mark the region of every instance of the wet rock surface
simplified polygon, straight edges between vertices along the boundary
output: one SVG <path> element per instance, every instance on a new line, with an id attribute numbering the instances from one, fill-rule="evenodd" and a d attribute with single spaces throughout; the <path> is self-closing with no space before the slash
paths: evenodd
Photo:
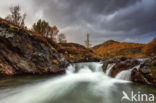
<path id="1" fill-rule="evenodd" d="M 134 59 L 127 59 L 123 60 L 119 59 L 115 59 L 115 60 L 110 59 L 105 61 L 104 60 L 103 70 L 106 71 L 108 64 L 113 63 L 115 64 L 110 71 L 109 75 L 112 77 L 114 77 L 120 72 L 124 70 L 126 70 L 130 69 L 139 64 L 139 61 L 138 61 Z"/>
<path id="2" fill-rule="evenodd" d="M 133 82 L 140 83 L 148 83 L 148 82 L 142 73 L 137 70 L 138 69 L 133 69 L 131 73 L 131 79 Z"/>
<path id="3" fill-rule="evenodd" d="M 153 58 L 139 59 L 130 59 L 126 58 L 116 59 L 112 59 L 104 60 L 103 63 L 103 71 L 106 72 L 108 68 L 108 64 L 110 64 L 114 63 L 115 65 L 111 68 L 109 72 L 109 76 L 114 77 L 114 79 L 117 75 L 118 74 L 123 71 L 127 70 L 131 70 L 130 76 L 130 80 L 134 82 L 139 83 L 151 84 L 156 85 L 156 67 L 155 65 L 156 61 L 156 57 L 151 57 Z"/>

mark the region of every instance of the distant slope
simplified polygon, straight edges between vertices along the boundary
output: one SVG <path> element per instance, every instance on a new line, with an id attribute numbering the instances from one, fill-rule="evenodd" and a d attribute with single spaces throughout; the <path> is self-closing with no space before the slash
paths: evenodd
<path id="1" fill-rule="evenodd" d="M 79 44 L 73 43 L 60 43 L 60 48 L 62 48 L 58 50 L 59 52 L 65 54 L 65 55 L 67 59 L 67 60 L 77 62 L 89 61 L 87 62 L 92 61 L 99 61 L 101 59 L 100 56 L 99 56 L 95 53 L 94 52 L 92 49 L 89 49 Z"/>
<path id="2" fill-rule="evenodd" d="M 98 45 L 93 47 L 94 52 L 99 55 L 103 57 L 104 58 L 117 58 L 124 57 L 135 58 L 139 58 L 144 57 L 144 54 L 142 52 L 142 48 L 144 48 L 145 44 L 133 43 L 122 42 L 118 42 L 113 40 L 110 40 L 103 43 L 104 44 L 100 44 Z"/>
<path id="3" fill-rule="evenodd" d="M 101 44 L 99 44 L 93 47 L 95 49 L 97 49 L 102 46 L 107 46 L 111 45 L 115 43 L 120 43 L 117 41 L 113 40 L 109 40 Z"/>

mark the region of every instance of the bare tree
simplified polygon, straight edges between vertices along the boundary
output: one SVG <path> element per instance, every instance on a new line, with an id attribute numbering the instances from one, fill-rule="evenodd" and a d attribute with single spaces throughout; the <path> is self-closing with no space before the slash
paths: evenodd
<path id="1" fill-rule="evenodd" d="M 88 32 L 87 34 L 87 39 L 85 40 L 85 44 L 87 48 L 90 48 L 91 47 L 90 40 L 90 36 Z"/>
<path id="2" fill-rule="evenodd" d="M 21 11 L 21 9 L 19 5 L 15 6 L 10 8 L 11 15 L 10 13 L 5 19 L 11 22 L 12 22 L 17 25 L 25 27 L 23 26 L 25 25 L 24 22 L 26 17 L 26 13 L 25 12 L 22 16 Z"/>
<path id="3" fill-rule="evenodd" d="M 52 26 L 51 28 L 50 26 L 50 31 L 48 35 L 48 37 L 52 39 L 56 42 L 57 42 L 57 39 L 56 38 L 59 32 L 58 28 L 56 26 Z"/>
<path id="4" fill-rule="evenodd" d="M 67 42 L 66 37 L 64 33 L 62 33 L 58 35 L 58 42 L 61 43 L 66 43 Z"/>
<path id="5" fill-rule="evenodd" d="M 23 28 L 25 25 L 26 13 L 24 13 L 23 16 L 20 26 L 21 25 Z"/>

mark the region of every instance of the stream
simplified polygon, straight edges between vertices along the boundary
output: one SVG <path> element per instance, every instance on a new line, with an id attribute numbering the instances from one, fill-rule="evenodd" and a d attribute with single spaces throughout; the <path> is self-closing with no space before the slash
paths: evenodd
<path id="1" fill-rule="evenodd" d="M 90 63 L 79 63 L 72 65 L 68 66 L 68 67 L 65 74 L 60 76 L 52 76 L 48 75 L 44 76 L 25 76 L 1 79 L 0 80 L 0 103 L 156 103 L 155 97 L 156 95 L 156 88 L 150 85 L 145 85 L 137 84 L 133 83 L 128 80 L 129 76 L 129 72 L 127 71 L 122 72 L 118 74 L 116 78 L 112 78 L 108 76 L 110 70 L 113 66 L 115 64 L 109 65 L 109 67 L 105 74 L 102 70 L 102 63 L 98 62 L 92 62 Z"/>

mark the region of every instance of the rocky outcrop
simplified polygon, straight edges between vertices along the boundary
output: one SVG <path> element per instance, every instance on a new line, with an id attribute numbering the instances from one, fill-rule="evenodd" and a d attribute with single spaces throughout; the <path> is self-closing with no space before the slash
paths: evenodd
<path id="1" fill-rule="evenodd" d="M 103 66 L 102 67 L 104 72 L 107 72 L 105 71 L 109 68 L 107 68 L 109 64 L 111 64 L 119 62 L 119 60 L 117 59 L 105 59 L 107 60 L 103 60 Z"/>
<path id="2" fill-rule="evenodd" d="M 111 69 L 109 73 L 109 77 L 110 76 L 115 78 L 117 75 L 118 74 L 122 71 L 126 70 L 130 70 L 131 68 L 130 75 L 130 80 L 134 82 L 139 83 L 151 84 L 156 85 L 156 64 L 155 66 L 156 61 L 156 57 L 151 57 L 153 58 L 143 59 L 129 59 L 125 58 L 117 59 L 112 59 L 104 60 L 103 67 L 104 72 L 106 72 L 108 64 L 112 64 L 113 63 L 115 64 Z"/>
<path id="3" fill-rule="evenodd" d="M 56 47 L 59 47 L 51 40 L 49 40 L 45 38 L 40 35 L 36 35 L 26 30 L 20 28 L 20 27 L 11 24 L 3 23 L 5 22 L 0 22 L 0 76 L 4 75 L 8 75 L 27 74 L 36 74 L 55 73 L 63 73 L 66 71 L 63 69 L 67 67 L 69 63 L 64 57 L 64 55 L 58 52 Z"/>
<path id="4" fill-rule="evenodd" d="M 144 63 L 140 66 L 139 71 L 140 72 L 143 74 L 144 78 L 146 78 L 147 81 L 152 84 L 156 85 L 156 64 L 155 66 L 156 61 L 156 57 L 151 57 L 153 58 L 146 59 Z"/>
<path id="5" fill-rule="evenodd" d="M 138 83 L 149 83 L 141 72 L 139 72 L 136 68 L 132 70 L 131 75 L 131 81 Z"/>
<path id="6" fill-rule="evenodd" d="M 115 64 L 110 71 L 109 75 L 112 77 L 114 77 L 120 72 L 124 70 L 126 70 L 130 69 L 139 64 L 139 61 L 138 61 L 134 59 L 123 59 L 125 60 L 121 59 L 116 59 L 112 60 L 114 59 L 111 59 L 104 61 L 103 70 L 106 71 L 108 64 L 112 63 L 116 63 Z"/>

